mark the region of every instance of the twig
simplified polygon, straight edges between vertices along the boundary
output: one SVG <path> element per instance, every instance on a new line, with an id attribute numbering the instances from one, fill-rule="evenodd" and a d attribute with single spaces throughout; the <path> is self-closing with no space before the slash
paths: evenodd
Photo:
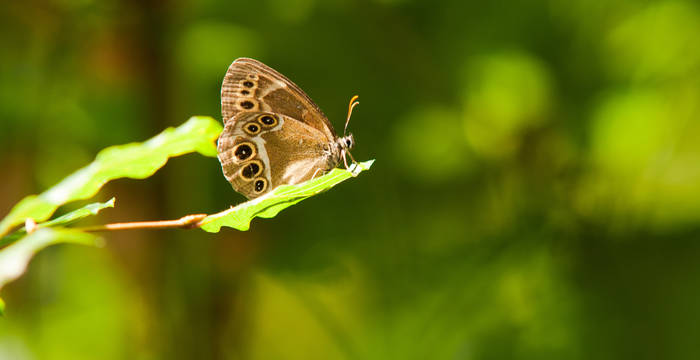
<path id="1" fill-rule="evenodd" d="M 207 214 L 191 214 L 176 220 L 149 221 L 141 222 L 128 222 L 107 224 L 80 228 L 74 228 L 77 230 L 91 232 L 125 230 L 138 229 L 156 229 L 179 228 L 190 229 L 199 227 L 201 220 L 208 216 Z"/>

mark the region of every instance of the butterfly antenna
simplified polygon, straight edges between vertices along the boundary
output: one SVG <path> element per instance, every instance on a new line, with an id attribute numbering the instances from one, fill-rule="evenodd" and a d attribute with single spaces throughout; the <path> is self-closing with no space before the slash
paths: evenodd
<path id="1" fill-rule="evenodd" d="M 360 97 L 356 95 L 351 98 L 348 108 L 348 112 L 343 134 L 345 135 L 347 133 L 347 129 L 351 116 L 353 109 L 356 105 L 359 105 L 359 101 L 356 100 Z"/>

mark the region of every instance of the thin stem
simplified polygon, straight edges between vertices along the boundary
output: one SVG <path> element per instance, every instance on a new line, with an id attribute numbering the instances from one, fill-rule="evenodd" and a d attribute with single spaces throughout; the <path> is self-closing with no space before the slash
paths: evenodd
<path id="1" fill-rule="evenodd" d="M 110 231 L 139 229 L 156 229 L 179 228 L 183 228 L 187 229 L 200 227 L 200 221 L 209 215 L 206 214 L 191 214 L 176 220 L 149 221 L 141 222 L 128 222 L 107 224 L 80 228 L 75 228 L 75 229 L 89 232 Z"/>

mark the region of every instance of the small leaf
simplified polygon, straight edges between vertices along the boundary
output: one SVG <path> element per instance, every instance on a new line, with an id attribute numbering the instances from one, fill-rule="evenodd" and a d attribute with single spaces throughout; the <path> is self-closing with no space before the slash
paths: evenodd
<path id="1" fill-rule="evenodd" d="M 96 215 L 102 210 L 106 208 L 114 208 L 115 198 L 112 198 L 106 202 L 102 203 L 97 202 L 86 205 L 83 207 L 46 222 L 37 225 L 41 227 L 48 227 L 63 226 L 71 224 L 89 216 Z"/>
<path id="2" fill-rule="evenodd" d="M 75 230 L 71 230 L 58 228 L 41 228 L 30 234 L 25 236 L 19 240 L 3 249 L 0 253 L 0 289 L 7 283 L 19 277 L 25 272 L 27 265 L 33 255 L 40 250 L 50 245 L 60 243 L 73 243 L 91 245 L 97 245 L 100 238 L 95 235 Z"/>
<path id="3" fill-rule="evenodd" d="M 375 160 L 370 160 L 359 164 L 351 170 L 341 169 L 336 168 L 326 175 L 295 185 L 283 185 L 278 187 L 271 192 L 256 199 L 243 203 L 224 211 L 209 216 L 202 220 L 200 228 L 208 232 L 218 232 L 222 226 L 231 227 L 243 231 L 249 230 L 251 220 L 255 217 L 270 218 L 275 216 L 282 210 L 312 196 L 327 190 L 336 185 L 370 168 Z"/>
<path id="4" fill-rule="evenodd" d="M 103 203 L 92 203 L 54 219 L 37 225 L 39 227 L 48 227 L 63 226 L 71 224 L 84 218 L 98 213 L 103 209 L 108 207 L 113 208 L 115 199 L 113 198 L 108 201 Z M 27 230 L 23 228 L 5 237 L 0 238 L 0 247 L 4 246 L 13 242 L 20 238 L 26 234 Z"/>
<path id="5" fill-rule="evenodd" d="M 207 156 L 215 157 L 217 152 L 214 143 L 221 131 L 221 124 L 209 117 L 193 117 L 177 128 L 168 128 L 158 135 L 144 142 L 109 147 L 101 151 L 92 163 L 78 170 L 53 187 L 39 195 L 31 195 L 20 201 L 0 223 L 0 237 L 16 226 L 23 223 L 27 217 L 39 222 L 46 221 L 58 207 L 68 202 L 90 198 L 95 195 L 104 184 L 111 180 L 124 177 L 140 179 L 149 177 L 167 162 L 168 158 L 194 152 Z"/>

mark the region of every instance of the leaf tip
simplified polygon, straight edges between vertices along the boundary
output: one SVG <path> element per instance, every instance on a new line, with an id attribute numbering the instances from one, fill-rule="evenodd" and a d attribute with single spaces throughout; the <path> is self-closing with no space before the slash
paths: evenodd
<path id="1" fill-rule="evenodd" d="M 376 160 L 377 159 L 371 159 L 360 163 L 360 167 L 361 166 L 363 170 L 369 170 L 370 168 Z"/>

